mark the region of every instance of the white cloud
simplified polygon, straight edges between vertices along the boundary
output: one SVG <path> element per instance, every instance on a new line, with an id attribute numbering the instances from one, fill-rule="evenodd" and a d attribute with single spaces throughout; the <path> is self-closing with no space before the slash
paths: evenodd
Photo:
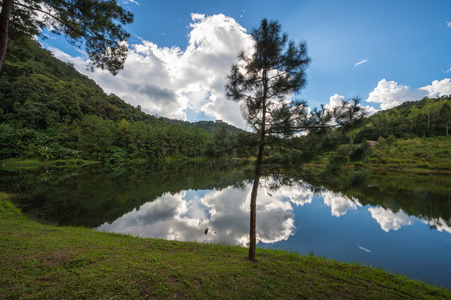
<path id="1" fill-rule="evenodd" d="M 343 100 L 344 101 L 346 99 L 345 97 L 337 94 L 334 95 L 329 98 L 329 103 L 325 105 L 325 108 L 329 110 L 331 110 L 336 107 L 340 106 Z M 359 104 L 361 108 L 362 108 L 366 111 L 367 115 L 371 115 L 375 114 L 378 110 L 371 106 L 363 106 L 360 104 Z"/>
<path id="2" fill-rule="evenodd" d="M 139 6 L 141 5 L 136 1 L 134 0 L 124 0 L 123 3 L 124 4 L 133 3 Z"/>
<path id="3" fill-rule="evenodd" d="M 366 248 L 359 245 L 358 246 L 359 249 L 368 253 L 371 253 L 372 251 Z"/>
<path id="4" fill-rule="evenodd" d="M 356 63 L 354 66 L 354 67 L 358 67 L 357 66 L 367 62 L 369 61 L 366 59 L 365 59 L 361 61 Z"/>
<path id="5" fill-rule="evenodd" d="M 434 80 L 431 85 L 426 86 L 419 89 L 424 91 L 428 93 L 427 96 L 430 97 L 438 97 L 446 95 L 451 95 L 451 79 L 447 78 L 444 79 L 440 81 L 438 80 Z"/>
<path id="6" fill-rule="evenodd" d="M 447 22 L 447 27 L 450 28 L 451 26 L 451 21 L 447 21 L 446 24 Z"/>
<path id="7" fill-rule="evenodd" d="M 332 110 L 333 108 L 341 106 L 342 101 L 344 101 L 346 97 L 336 94 L 332 96 L 331 96 L 329 100 L 330 100 L 328 104 L 325 105 L 325 108 L 329 110 Z"/>
<path id="8" fill-rule="evenodd" d="M 413 90 L 408 86 L 399 85 L 396 81 L 387 81 L 386 79 L 382 79 L 378 84 L 376 88 L 370 93 L 368 99 L 365 101 L 369 102 L 380 103 L 382 110 L 392 108 L 399 105 L 404 102 L 409 101 L 416 100 L 420 99 L 424 97 L 424 92 L 417 90 Z"/>
<path id="9" fill-rule="evenodd" d="M 313 199 L 314 193 L 307 188 L 297 184 L 293 185 L 284 185 L 280 187 L 274 191 L 271 191 L 272 199 L 279 201 L 289 200 L 292 204 L 303 206 L 306 204 L 311 204 Z"/>
<path id="10" fill-rule="evenodd" d="M 357 202 L 352 200 L 345 196 L 340 193 L 335 193 L 330 191 L 326 191 L 321 193 L 322 198 L 323 196 L 324 204 L 326 205 L 330 207 L 331 207 L 331 214 L 334 216 L 339 217 L 347 213 L 348 210 L 356 210 L 358 204 L 360 207 L 360 203 Z"/>
<path id="11" fill-rule="evenodd" d="M 110 224 L 106 223 L 100 226 L 97 230 L 118 232 L 145 237 L 153 237 L 179 240 L 240 245 L 245 246 L 249 240 L 249 209 L 251 186 L 249 185 L 243 190 L 230 187 L 217 191 L 210 191 L 201 196 L 189 197 L 185 191 L 174 194 L 167 193 L 155 200 L 144 204 L 138 209 L 124 215 Z M 272 243 L 287 239 L 294 232 L 294 216 L 291 205 L 288 201 L 270 198 L 264 188 L 260 188 L 257 209 L 257 242 Z M 209 229 L 206 235 L 205 228 Z"/>
<path id="12" fill-rule="evenodd" d="M 253 42 L 246 30 L 233 19 L 222 14 L 210 16 L 199 14 L 192 14 L 192 22 L 187 49 L 183 50 L 177 47 L 168 48 L 143 40 L 139 43 L 131 45 L 129 55 L 122 71 L 116 76 L 110 75 L 107 71 L 97 70 L 93 73 L 86 71 L 86 58 L 73 58 L 56 49 L 51 49 L 57 58 L 74 63 L 78 70 L 92 78 L 108 93 L 113 93 L 135 106 L 139 105 L 147 112 L 161 116 L 186 120 L 186 114 L 189 109 L 213 119 L 220 119 L 244 129 L 246 124 L 240 113 L 239 104 L 226 99 L 224 89 L 226 82 L 226 76 L 241 51 L 250 51 L 253 46 Z"/>
<path id="13" fill-rule="evenodd" d="M 404 102 L 420 100 L 425 97 L 436 97 L 451 94 L 451 81 L 448 77 L 440 81 L 437 80 L 433 81 L 431 85 L 414 89 L 408 86 L 401 85 L 394 81 L 387 81 L 386 79 L 382 79 L 377 86 L 369 95 L 367 102 L 380 103 L 381 109 L 384 110 L 392 108 L 399 105 Z"/>
<path id="14" fill-rule="evenodd" d="M 450 234 L 451 234 L 451 226 L 448 225 L 449 221 L 448 222 L 444 219 L 441 217 L 433 219 L 421 219 L 421 222 L 427 224 L 431 227 L 436 229 L 437 231 L 442 232 L 446 232 Z"/>
<path id="15" fill-rule="evenodd" d="M 380 224 L 382 230 L 388 232 L 391 230 L 395 231 L 399 229 L 403 226 L 412 225 L 414 222 L 415 218 L 407 215 L 404 211 L 400 210 L 396 213 L 389 209 L 385 209 L 381 207 L 372 207 L 367 209 L 373 218 Z"/>

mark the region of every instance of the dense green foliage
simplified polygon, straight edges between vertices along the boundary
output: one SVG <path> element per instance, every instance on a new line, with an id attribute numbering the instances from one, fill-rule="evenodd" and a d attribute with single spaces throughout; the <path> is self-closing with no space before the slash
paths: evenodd
<path id="1" fill-rule="evenodd" d="M 451 122 L 451 96 L 445 96 L 435 99 L 423 98 L 422 100 L 416 101 L 406 102 L 390 110 L 380 112 L 370 117 L 366 118 L 362 126 L 353 133 L 353 139 L 358 142 L 365 140 L 376 140 L 380 137 L 386 138 L 391 135 L 397 138 L 404 138 L 440 136 L 447 136 L 449 133 L 449 125 Z"/>
<path id="2" fill-rule="evenodd" d="M 158 118 L 168 124 L 178 124 L 182 125 L 196 128 L 204 130 L 209 133 L 214 135 L 218 135 L 221 131 L 225 131 L 228 135 L 235 135 L 243 132 L 244 131 L 227 123 L 221 120 L 211 121 L 203 121 L 191 122 L 173 119 L 162 117 Z"/>
<path id="3" fill-rule="evenodd" d="M 314 299 L 318 298 L 337 299 L 372 299 L 451 299 L 450 292 L 444 288 L 433 287 L 424 283 L 387 273 L 380 269 L 373 269 L 355 264 L 346 264 L 312 256 L 307 256 L 275 250 L 258 249 L 258 264 L 243 259 L 245 248 L 220 245 L 192 243 L 139 238 L 125 235 L 98 232 L 84 228 L 42 225 L 27 219 L 0 194 L 0 238 L 2 242 L 0 249 L 0 298 L 10 299 L 41 299 L 106 298 L 111 299 L 176 298 L 247 299 L 255 298 L 268 299 Z"/>
<path id="4" fill-rule="evenodd" d="M 109 161 L 119 161 L 132 158 L 144 158 L 152 160 L 160 160 L 172 157 L 185 159 L 202 156 L 205 145 L 211 136 L 206 130 L 182 124 L 168 124 L 126 103 L 115 95 L 106 95 L 96 83 L 77 72 L 73 66 L 55 59 L 50 52 L 41 48 L 36 41 L 27 40 L 20 43 L 10 42 L 8 54 L 0 80 L 0 159 L 19 157 L 39 157 L 44 160 L 55 159 L 82 158 Z M 206 122 L 217 131 L 226 123 L 216 122 Z"/>
<path id="5" fill-rule="evenodd" d="M 2 0 L 1 4 L 0 23 L 0 73 L 5 57 L 5 53 L 10 50 L 8 43 L 10 38 L 29 37 L 40 35 L 44 36 L 43 29 L 47 28 L 54 33 L 64 35 L 67 41 L 74 46 L 83 47 L 89 59 L 89 65 L 92 70 L 96 67 L 109 70 L 114 75 L 122 68 L 128 53 L 128 49 L 126 41 L 130 35 L 123 27 L 133 21 L 133 14 L 119 5 L 116 0 L 86 0 L 82 1 L 64 0 Z"/>
<path id="6" fill-rule="evenodd" d="M 432 170 L 436 171 L 447 172 L 451 170 L 451 138 L 449 134 L 449 125 L 451 121 L 451 96 L 444 96 L 436 99 L 425 98 L 421 100 L 404 103 L 392 109 L 380 112 L 362 120 L 361 124 L 341 138 L 341 146 L 317 161 L 328 164 L 329 171 L 336 174 L 339 170 L 338 165 L 352 164 L 358 167 L 364 166 L 373 168 L 396 169 L 423 171 Z"/>

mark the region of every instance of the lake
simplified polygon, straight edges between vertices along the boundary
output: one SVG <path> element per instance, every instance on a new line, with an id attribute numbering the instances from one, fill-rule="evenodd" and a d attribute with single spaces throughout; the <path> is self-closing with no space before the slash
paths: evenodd
<path id="1" fill-rule="evenodd" d="M 358 262 L 364 265 L 372 265 L 433 284 L 447 287 L 451 282 L 451 176 L 386 173 L 373 173 L 370 180 L 360 187 L 350 187 L 343 184 L 304 183 L 272 189 L 272 180 L 267 178 L 257 194 L 257 222 L 258 248 L 273 248 L 320 256 L 345 262 Z M 96 230 L 124 233 L 136 236 L 245 246 L 248 240 L 249 220 L 250 182 L 243 167 L 230 165 L 226 166 L 199 163 L 182 166 L 128 165 L 119 166 L 107 165 L 85 166 L 81 168 L 57 168 L 33 170 L 0 170 L 0 191 L 11 194 L 13 203 L 26 214 L 44 223 L 90 227 Z"/>

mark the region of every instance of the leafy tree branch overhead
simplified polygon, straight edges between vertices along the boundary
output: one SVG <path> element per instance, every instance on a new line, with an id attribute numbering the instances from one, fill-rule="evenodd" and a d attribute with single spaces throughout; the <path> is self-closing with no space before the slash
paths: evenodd
<path id="1" fill-rule="evenodd" d="M 114 75 L 122 68 L 128 53 L 128 48 L 125 42 L 129 36 L 122 26 L 133 22 L 133 14 L 125 10 L 117 4 L 116 0 L 104 0 L 100 1 L 86 0 L 3 0 L 1 4 L 0 23 L 0 72 L 6 54 L 9 34 L 33 36 L 41 33 L 42 29 L 46 27 L 54 33 L 64 35 L 73 46 L 84 48 L 90 60 L 89 66 L 92 71 L 96 68 L 106 69 Z"/>

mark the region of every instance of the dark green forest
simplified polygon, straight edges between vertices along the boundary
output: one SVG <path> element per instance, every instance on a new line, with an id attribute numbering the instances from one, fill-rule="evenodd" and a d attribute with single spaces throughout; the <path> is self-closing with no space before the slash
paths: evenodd
<path id="1" fill-rule="evenodd" d="M 140 107 L 136 108 L 114 95 L 108 95 L 92 80 L 81 74 L 70 64 L 62 62 L 53 57 L 49 51 L 42 49 L 38 42 L 30 40 L 17 42 L 10 40 L 8 52 L 0 78 L 0 159 L 15 158 L 40 158 L 44 160 L 59 159 L 80 159 L 110 161 L 120 161 L 128 159 L 144 158 L 150 160 L 163 160 L 169 157 L 177 159 L 197 158 L 203 155 L 205 146 L 215 133 L 222 131 L 236 131 L 237 129 L 221 121 L 207 121 L 191 124 L 184 122 L 172 122 L 168 119 L 161 120 L 142 111 Z"/>
<path id="2" fill-rule="evenodd" d="M 217 143 L 229 144 L 227 139 L 244 132 L 222 121 L 202 121 L 194 123 L 153 116 L 142 111 L 140 107 L 134 107 L 113 94 L 108 95 L 92 80 L 76 71 L 73 65 L 58 60 L 47 50 L 43 49 L 38 42 L 30 39 L 21 39 L 20 41 L 10 40 L 6 59 L 0 77 L 0 159 L 19 158 L 38 158 L 43 160 L 76 159 L 107 161 L 114 162 L 141 158 L 154 161 L 182 160 L 205 157 Z M 342 138 L 341 143 L 352 145 L 370 140 L 377 140 L 381 137 L 409 139 L 419 137 L 448 136 L 451 117 L 451 97 L 447 96 L 436 99 L 425 98 L 419 101 L 407 102 L 395 108 L 380 112 L 363 120 L 359 126 Z"/>

